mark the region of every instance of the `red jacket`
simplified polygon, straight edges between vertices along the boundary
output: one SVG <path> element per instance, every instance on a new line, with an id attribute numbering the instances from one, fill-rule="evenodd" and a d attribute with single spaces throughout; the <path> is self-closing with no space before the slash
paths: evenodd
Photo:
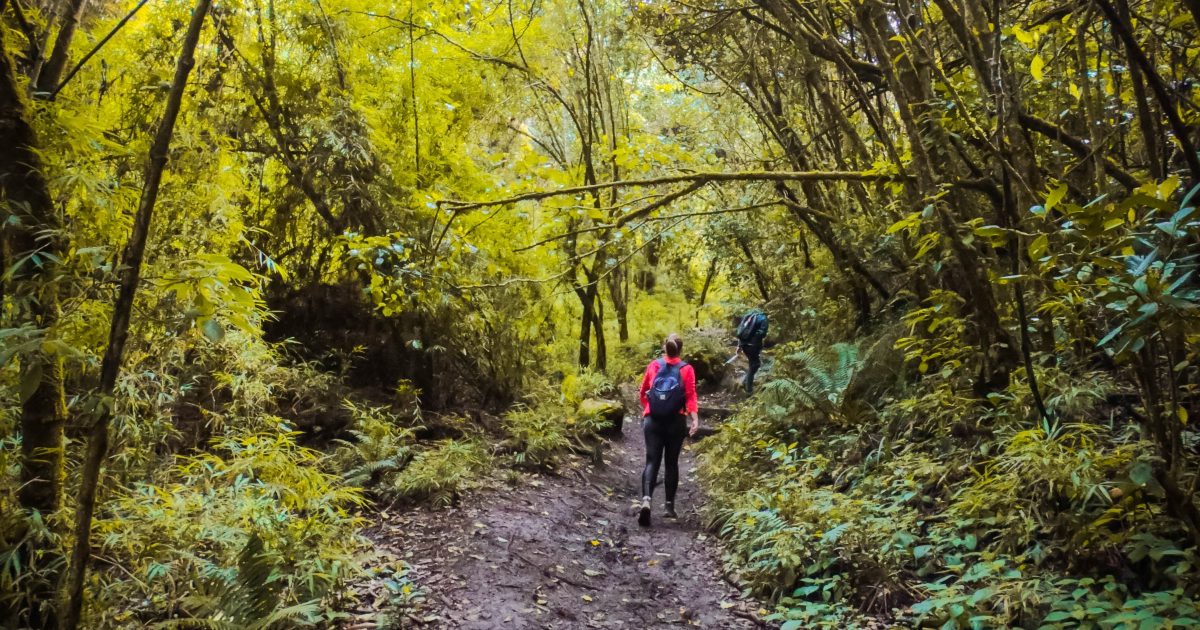
<path id="1" fill-rule="evenodd" d="M 691 365 L 685 365 L 679 372 L 685 388 L 686 401 L 685 410 L 689 413 L 698 413 L 698 403 L 695 384 L 695 373 Z M 659 360 L 655 359 L 647 366 L 639 392 L 639 396 L 643 409 L 643 416 L 650 416 L 650 408 L 646 394 L 651 388 L 655 378 L 660 368 Z M 675 365 L 682 360 L 678 357 L 663 357 L 668 364 Z"/>

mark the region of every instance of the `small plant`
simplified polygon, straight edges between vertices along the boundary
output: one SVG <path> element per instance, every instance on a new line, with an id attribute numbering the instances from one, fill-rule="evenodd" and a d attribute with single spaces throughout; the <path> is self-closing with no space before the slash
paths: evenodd
<path id="1" fill-rule="evenodd" d="M 396 475 L 391 487 L 392 496 L 412 501 L 426 501 L 438 505 L 448 505 L 457 500 L 460 492 L 488 467 L 491 457 L 482 440 L 474 439 L 446 440 L 415 455 L 407 467 Z"/>
<path id="2" fill-rule="evenodd" d="M 515 444 L 514 462 L 518 465 L 528 465 L 543 466 L 554 464 L 558 455 L 572 445 L 568 432 L 568 422 L 575 422 L 568 417 L 565 408 L 555 405 L 544 404 L 536 407 L 521 407 L 504 415 L 503 428 Z"/>
<path id="3" fill-rule="evenodd" d="M 416 585 L 408 576 L 408 568 L 404 567 L 382 580 L 386 591 L 386 609 L 380 616 L 379 623 L 382 628 L 390 628 L 402 629 L 406 627 L 406 616 L 418 605 L 425 600 L 425 592 Z"/>
<path id="4" fill-rule="evenodd" d="M 349 484 L 366 488 L 373 487 L 383 482 L 386 477 L 403 468 L 412 458 L 416 432 L 421 428 L 400 426 L 401 418 L 384 407 L 359 406 L 347 399 L 343 404 L 355 420 L 348 430 L 350 439 L 334 440 L 340 445 L 332 458 L 336 469 L 343 471 L 342 476 Z"/>
<path id="5" fill-rule="evenodd" d="M 168 621 L 157 625 L 166 628 L 195 628 L 217 630 L 270 630 L 276 628 L 292 627 L 312 621 L 319 609 L 319 599 L 286 606 L 276 569 L 264 550 L 263 541 L 253 533 L 238 557 L 236 576 L 231 580 L 214 579 L 207 582 L 204 587 L 184 598 L 184 605 L 192 610 L 195 618 Z"/>

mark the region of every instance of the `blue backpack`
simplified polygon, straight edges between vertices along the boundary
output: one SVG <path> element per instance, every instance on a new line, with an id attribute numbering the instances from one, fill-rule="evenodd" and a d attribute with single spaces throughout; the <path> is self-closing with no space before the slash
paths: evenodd
<path id="1" fill-rule="evenodd" d="M 659 369 L 647 394 L 651 417 L 661 419 L 670 419 L 680 414 L 686 406 L 686 393 L 681 374 L 682 369 L 687 363 L 682 361 L 673 365 L 660 358 L 659 363 Z"/>

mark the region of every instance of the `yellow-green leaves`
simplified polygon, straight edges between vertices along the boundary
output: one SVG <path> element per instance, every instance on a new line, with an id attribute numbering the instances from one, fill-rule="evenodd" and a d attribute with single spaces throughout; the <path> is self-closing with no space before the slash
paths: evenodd
<path id="1" fill-rule="evenodd" d="M 1040 259 L 1046 252 L 1049 244 L 1048 236 L 1045 234 L 1040 234 L 1031 241 L 1027 249 L 1029 255 L 1031 259 L 1036 260 Z"/>
<path id="2" fill-rule="evenodd" d="M 1027 31 L 1019 25 L 1013 25 L 1010 30 L 1013 37 L 1017 39 L 1018 42 L 1027 47 L 1033 47 L 1037 41 L 1037 35 L 1035 32 Z"/>
<path id="3" fill-rule="evenodd" d="M 1044 207 L 1046 211 L 1051 211 L 1064 199 L 1066 194 L 1068 191 L 1066 184 L 1061 184 L 1050 191 L 1045 202 Z"/>
<path id="4" fill-rule="evenodd" d="M 921 221 L 921 212 L 913 212 L 906 216 L 902 219 L 892 224 L 886 231 L 887 234 L 894 234 L 901 231 L 913 233 L 919 228 Z"/>
<path id="5" fill-rule="evenodd" d="M 1035 54 L 1032 59 L 1030 66 L 1030 74 L 1036 81 L 1041 82 L 1044 78 L 1044 70 L 1045 64 L 1044 60 L 1040 54 Z"/>

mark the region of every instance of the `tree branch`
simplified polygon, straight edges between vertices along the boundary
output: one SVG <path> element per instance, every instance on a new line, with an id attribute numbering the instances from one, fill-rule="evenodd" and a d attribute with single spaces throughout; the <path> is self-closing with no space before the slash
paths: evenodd
<path id="1" fill-rule="evenodd" d="M 1020 112 L 1017 116 L 1019 123 L 1028 130 L 1057 141 L 1069 149 L 1079 157 L 1084 158 L 1088 157 L 1094 151 L 1084 141 L 1070 134 L 1054 123 L 1025 112 Z M 1105 157 L 1105 170 L 1109 174 L 1126 188 L 1132 190 L 1139 185 L 1139 181 L 1109 158 Z"/>
<path id="2" fill-rule="evenodd" d="M 609 189 L 666 185 L 678 183 L 765 182 L 792 181 L 875 182 L 908 181 L 907 177 L 893 174 L 877 173 L 866 171 L 745 171 L 741 172 L 703 172 L 678 174 L 638 180 L 623 180 L 549 190 L 535 191 L 498 199 L 477 201 L 457 200 L 442 200 L 438 204 L 461 210 L 468 210 L 493 206 L 510 205 L 524 201 L 540 200 L 560 196 L 587 194 Z"/>
<path id="3" fill-rule="evenodd" d="M 74 77 L 91 58 L 133 17 L 150 0 L 140 0 L 91 50 L 80 59 L 49 95 L 49 99 L 53 100 Z"/>

